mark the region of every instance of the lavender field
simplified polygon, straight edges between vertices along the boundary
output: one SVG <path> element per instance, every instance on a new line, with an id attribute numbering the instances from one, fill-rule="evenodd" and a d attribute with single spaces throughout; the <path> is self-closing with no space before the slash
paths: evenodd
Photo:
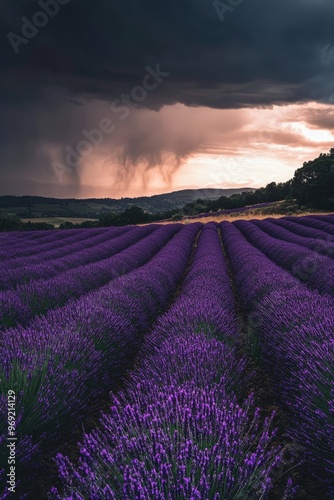
<path id="1" fill-rule="evenodd" d="M 152 500 L 243 500 L 334 499 L 334 215 L 244 221 L 139 226 L 132 227 L 0 233 L 0 498 L 67 500 Z M 15 479 L 10 466 L 15 463 Z"/>

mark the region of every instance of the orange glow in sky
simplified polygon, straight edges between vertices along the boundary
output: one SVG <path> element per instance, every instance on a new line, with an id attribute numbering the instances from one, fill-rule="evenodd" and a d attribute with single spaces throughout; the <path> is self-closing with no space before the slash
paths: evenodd
<path id="1" fill-rule="evenodd" d="M 163 107 L 159 112 L 147 110 L 137 111 L 135 133 L 140 132 L 145 140 L 150 140 L 153 148 L 159 143 L 160 164 L 149 164 L 139 160 L 134 168 L 130 166 L 126 175 L 110 152 L 116 146 L 104 143 L 100 148 L 96 148 L 90 156 L 84 159 L 78 170 L 82 196 L 112 197 L 149 195 L 181 189 L 210 187 L 217 188 L 244 187 L 259 187 L 273 181 L 285 181 L 293 177 L 294 171 L 303 165 L 304 161 L 312 160 L 322 152 L 328 152 L 334 145 L 334 107 L 313 103 L 258 109 L 220 110 L 179 105 Z M 121 130 L 118 144 L 122 143 L 123 138 Z M 175 151 L 180 154 L 176 160 Z"/>

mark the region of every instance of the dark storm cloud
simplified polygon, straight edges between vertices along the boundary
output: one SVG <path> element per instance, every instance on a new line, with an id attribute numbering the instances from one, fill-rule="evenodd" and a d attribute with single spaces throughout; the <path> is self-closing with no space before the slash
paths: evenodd
<path id="1" fill-rule="evenodd" d="M 168 2 L 153 0 L 58 0 L 59 5 L 53 0 L 2 0 L 0 27 L 2 42 L 0 46 L 1 75 L 0 82 L 0 147 L 2 176 L 6 191 L 24 187 L 33 180 L 43 186 L 56 181 L 50 165 L 52 160 L 48 147 L 72 145 L 80 141 L 82 128 L 92 129 L 106 113 L 103 106 L 142 83 L 147 67 L 156 68 L 158 64 L 169 76 L 158 89 L 149 93 L 142 106 L 158 110 L 165 104 L 181 103 L 191 106 L 205 106 L 217 108 L 261 107 L 287 103 L 317 101 L 329 104 L 334 102 L 333 78 L 334 74 L 334 2 L 330 0 L 257 0 L 229 1 L 237 7 L 226 14 L 222 23 L 211 0 L 172 0 Z M 124 136 L 120 164 L 127 165 L 129 160 L 134 164 L 145 156 L 150 166 L 161 160 L 160 140 L 164 148 L 169 141 L 162 137 L 150 147 L 147 136 L 138 144 L 138 136 L 131 127 L 135 120 L 129 120 Z M 42 11 L 41 4 L 58 11 L 56 15 L 47 17 L 45 26 L 23 43 L 17 36 L 27 36 L 22 26 L 36 18 L 36 12 Z M 188 144 L 185 137 L 184 143 L 171 146 L 177 164 L 193 150 L 193 144 Z M 80 184 L 80 178 L 75 174 L 69 178 L 75 190 Z M 152 126 L 146 128 L 152 135 Z"/>
<path id="2" fill-rule="evenodd" d="M 56 85 L 68 90 L 72 95 L 88 94 L 107 99 L 138 83 L 148 64 L 154 67 L 159 63 L 162 69 L 171 73 L 169 81 L 147 104 L 158 107 L 162 104 L 180 102 L 190 105 L 200 105 L 216 107 L 238 107 L 307 100 L 333 102 L 334 50 L 334 3 L 330 0 L 280 0 L 243 0 L 233 11 L 225 13 L 225 21 L 221 22 L 211 0 L 175 0 L 160 3 L 155 0 L 99 1 L 62 0 L 65 4 L 59 6 L 59 13 L 47 23 L 29 43 L 19 45 L 19 53 L 15 54 L 6 35 L 10 32 L 21 34 L 23 16 L 31 20 L 36 11 L 42 10 L 37 1 L 2 1 L 1 31 L 3 36 L 0 55 L 3 67 L 2 83 L 11 91 L 11 84 L 21 78 L 35 86 Z"/>

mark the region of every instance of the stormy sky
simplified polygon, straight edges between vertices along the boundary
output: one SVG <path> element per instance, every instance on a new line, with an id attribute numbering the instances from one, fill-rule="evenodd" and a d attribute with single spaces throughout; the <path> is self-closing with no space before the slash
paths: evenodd
<path id="1" fill-rule="evenodd" d="M 136 196 L 193 187 L 257 187 L 272 181 L 283 181 L 292 177 L 294 170 L 334 145 L 334 2 L 330 0 L 171 0 L 167 2 L 149 0 L 2 0 L 0 22 L 1 39 L 0 50 L 0 194 L 33 194 L 62 197 Z"/>

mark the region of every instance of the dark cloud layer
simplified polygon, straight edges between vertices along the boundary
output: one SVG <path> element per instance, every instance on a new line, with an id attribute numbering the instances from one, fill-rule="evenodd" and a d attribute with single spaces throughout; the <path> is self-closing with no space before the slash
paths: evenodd
<path id="1" fill-rule="evenodd" d="M 26 43 L 18 43 L 16 53 L 8 33 L 22 36 L 23 16 L 32 21 L 36 12 L 42 10 L 40 5 L 56 0 L 3 0 L 1 9 L 0 80 L 1 131 L 0 140 L 1 167 L 6 173 L 6 185 L 37 177 L 42 182 L 52 182 L 45 144 L 76 144 L 83 126 L 92 128 L 103 111 L 94 113 L 87 103 L 90 99 L 110 102 L 141 84 L 149 66 L 170 74 L 157 89 L 149 93 L 142 106 L 158 110 L 165 105 L 178 103 L 216 108 L 266 107 L 278 104 L 313 101 L 334 104 L 334 2 L 330 0 L 243 0 L 231 11 L 227 11 L 222 23 L 211 0 L 172 0 L 165 2 L 154 0 L 60 0 L 59 12 Z M 123 162 L 126 166 L 129 158 L 139 159 L 146 154 L 150 165 L 162 158 L 157 144 L 146 152 L 139 150 L 129 121 L 129 135 L 125 142 L 131 144 L 131 149 L 123 151 Z M 173 144 L 172 150 L 177 162 L 191 151 L 192 144 Z M 314 127 L 327 120 L 332 124 L 332 115 L 325 118 L 312 116 Z M 72 182 L 79 184 L 79 179 L 72 178 Z"/>
<path id="2" fill-rule="evenodd" d="M 174 0 L 167 2 L 152 0 L 109 1 L 105 0 L 69 0 L 67 4 L 59 6 L 59 13 L 26 44 L 18 45 L 19 53 L 15 54 L 6 34 L 10 32 L 21 34 L 23 15 L 31 20 L 36 11 L 41 9 L 36 1 L 20 0 L 3 0 L 0 30 L 3 35 L 0 56 L 2 63 L 2 84 L 12 93 L 12 82 L 19 93 L 23 88 L 17 78 L 22 78 L 28 87 L 27 98 L 32 97 L 38 86 L 58 85 L 73 95 L 87 94 L 102 98 L 109 98 L 139 84 L 145 73 L 145 66 L 160 64 L 170 75 L 165 84 L 148 104 L 154 106 L 182 102 L 188 105 L 200 105 L 216 107 L 236 107 L 308 100 L 316 100 L 331 103 L 334 97 L 333 83 L 334 69 L 334 3 L 330 0 L 244 0 L 231 12 L 225 12 L 225 21 L 221 22 L 211 0 Z"/>

